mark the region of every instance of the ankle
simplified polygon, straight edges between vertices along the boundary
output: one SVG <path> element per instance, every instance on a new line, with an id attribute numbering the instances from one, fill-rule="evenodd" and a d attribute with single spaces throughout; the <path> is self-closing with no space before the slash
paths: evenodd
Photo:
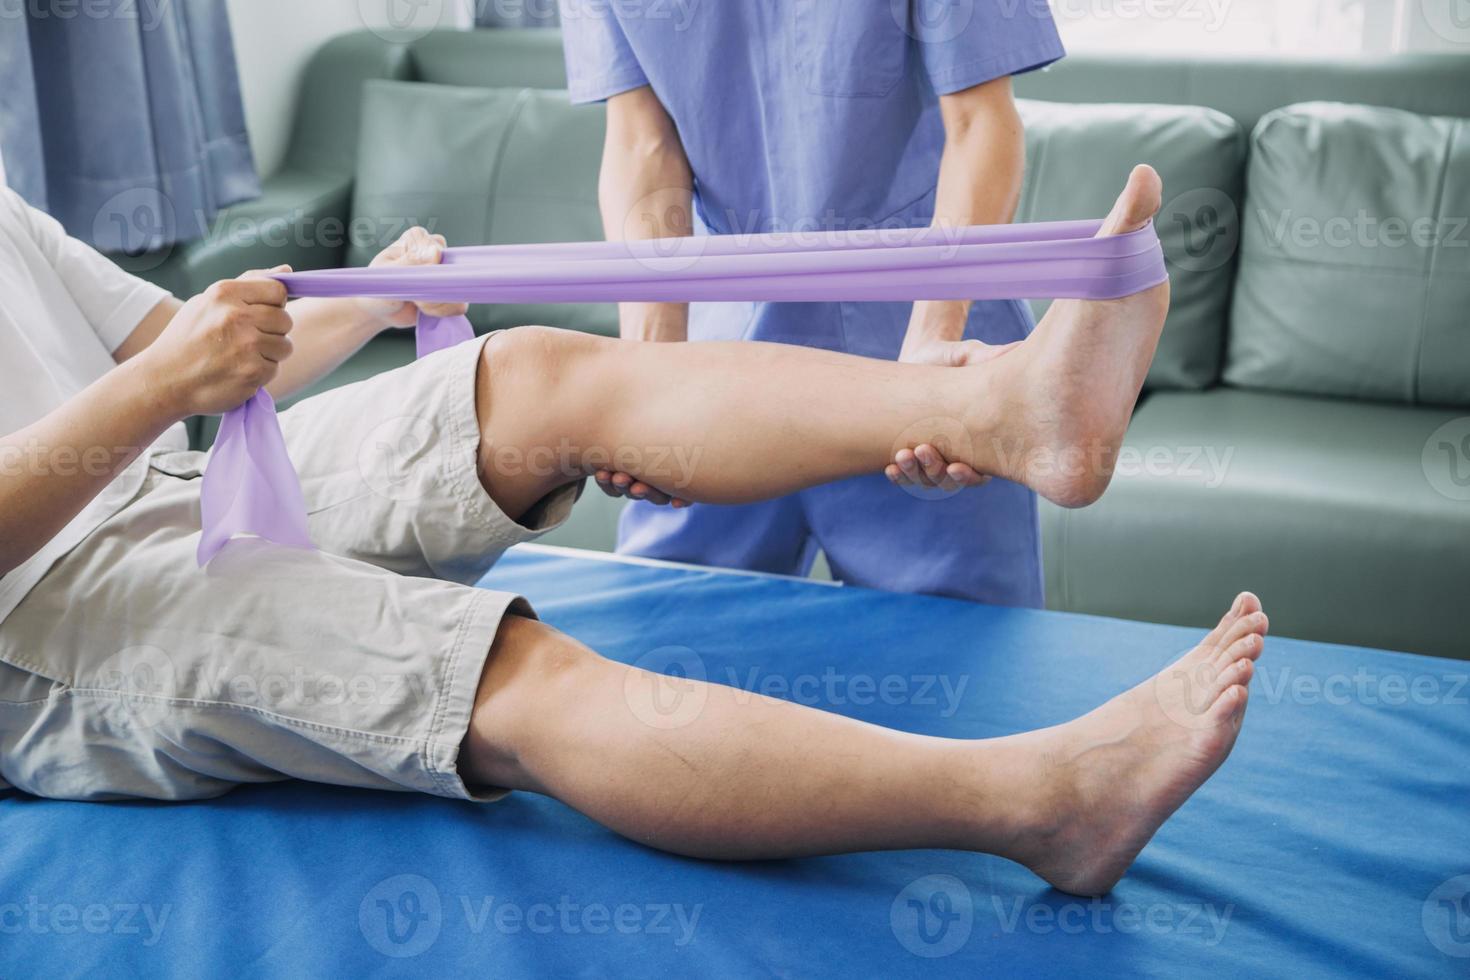
<path id="1" fill-rule="evenodd" d="M 1066 800 L 1072 796 L 1050 752 L 1034 732 L 968 743 L 972 752 L 967 767 L 981 782 L 969 795 L 967 839 L 984 843 L 983 850 L 1026 864 L 1065 828 Z"/>
<path id="2" fill-rule="evenodd" d="M 1020 482 L 1024 476 L 1028 444 L 1025 438 L 1026 420 L 1029 416 L 1024 384 L 1028 357 L 1025 349 L 1017 349 L 995 359 L 960 369 L 966 376 L 954 417 L 962 420 L 969 441 L 967 463 L 978 472 Z"/>

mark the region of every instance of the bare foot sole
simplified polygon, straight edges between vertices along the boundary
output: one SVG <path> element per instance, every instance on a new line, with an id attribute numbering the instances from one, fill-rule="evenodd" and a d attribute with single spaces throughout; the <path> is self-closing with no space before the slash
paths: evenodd
<path id="1" fill-rule="evenodd" d="M 1128 297 L 1102 301 L 1060 300 L 1053 304 L 1029 339 L 993 362 L 1000 371 L 1006 409 L 996 447 L 1003 475 L 1026 485 L 1065 508 L 1086 506 L 1099 498 L 1110 481 L 1116 457 L 1157 344 L 1169 306 L 1168 282 Z M 1152 167 L 1137 166 L 1099 234 L 1104 236 L 1128 233 L 1148 225 L 1161 206 L 1162 182 Z"/>
<path id="2" fill-rule="evenodd" d="M 1221 766 L 1233 747 L 1243 720 L 1254 663 L 1262 651 L 1269 623 L 1255 595 L 1242 593 L 1215 629 L 1200 644 L 1158 675 L 1071 723 L 1017 737 L 1038 753 L 1038 766 L 1048 787 L 1043 791 L 1044 831 L 1021 840 L 1017 854 L 1008 854 L 1060 890 L 1081 895 L 1103 895 L 1113 887 L 1162 824 Z"/>

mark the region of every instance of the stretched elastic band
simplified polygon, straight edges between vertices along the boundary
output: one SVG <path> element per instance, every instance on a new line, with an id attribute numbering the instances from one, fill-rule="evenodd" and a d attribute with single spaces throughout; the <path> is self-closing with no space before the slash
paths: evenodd
<path id="1" fill-rule="evenodd" d="M 308 271 L 276 276 L 294 297 L 357 297 L 434 303 L 907 301 L 1066 298 L 1100 300 L 1121 298 L 1162 283 L 1169 278 L 1153 224 L 1124 235 L 1099 237 L 1100 220 L 972 227 L 699 237 L 632 242 L 602 242 L 466 247 L 445 250 L 441 265 Z M 205 565 L 233 535 L 250 533 L 286 546 L 310 547 L 303 494 L 286 452 L 271 397 L 264 390 L 224 417 L 201 488 L 203 528 L 197 559 Z M 466 317 L 439 318 L 421 315 L 416 328 L 418 357 L 474 337 Z"/>

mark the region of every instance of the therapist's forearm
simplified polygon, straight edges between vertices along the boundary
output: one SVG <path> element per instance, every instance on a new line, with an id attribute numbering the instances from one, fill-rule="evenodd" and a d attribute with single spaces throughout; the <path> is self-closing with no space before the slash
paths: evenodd
<path id="1" fill-rule="evenodd" d="M 946 143 L 942 158 L 935 204 L 934 227 L 947 227 L 1008 223 L 1014 219 L 1020 196 L 1025 166 L 1024 130 L 1010 98 L 1008 85 L 1003 97 L 995 97 L 968 112 L 946 113 Z M 909 329 L 909 341 L 955 341 L 962 338 L 970 309 L 969 301 L 915 302 Z"/>
<path id="2" fill-rule="evenodd" d="M 682 156 L 659 146 L 630 146 L 617 149 L 604 158 L 599 196 L 606 238 L 611 241 L 682 237 L 692 234 L 692 193 L 686 164 L 681 166 Z M 625 339 L 652 341 L 682 341 L 687 339 L 688 305 L 679 303 L 624 303 L 619 306 L 620 335 Z"/>
<path id="3" fill-rule="evenodd" d="M 676 129 L 651 89 L 645 88 L 613 97 L 608 103 L 608 128 L 599 180 L 599 201 L 606 239 L 613 241 L 682 237 L 692 234 L 693 176 Z M 624 303 L 619 306 L 620 334 L 625 339 L 656 341 L 682 341 L 687 339 L 688 305 L 677 303 Z"/>

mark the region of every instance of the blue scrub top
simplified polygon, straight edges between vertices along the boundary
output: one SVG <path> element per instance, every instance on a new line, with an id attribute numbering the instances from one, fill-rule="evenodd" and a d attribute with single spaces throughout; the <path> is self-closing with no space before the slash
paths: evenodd
<path id="1" fill-rule="evenodd" d="M 561 0 L 570 97 L 576 103 L 594 102 L 649 84 L 674 120 L 695 177 L 697 227 L 718 234 L 924 226 L 932 220 L 934 195 L 945 136 L 937 96 L 1044 66 L 1064 56 L 1064 50 L 1045 0 Z M 907 325 L 907 305 L 802 304 L 725 304 L 694 310 L 690 337 L 780 340 L 877 356 L 895 356 Z"/>
<path id="2" fill-rule="evenodd" d="M 869 226 L 912 211 L 934 192 L 944 137 L 937 96 L 1049 64 L 1065 54 L 1046 2 L 1038 0 L 562 0 L 570 96 L 575 103 L 597 101 L 649 84 L 675 121 L 697 180 L 701 218 L 715 234 Z"/>

